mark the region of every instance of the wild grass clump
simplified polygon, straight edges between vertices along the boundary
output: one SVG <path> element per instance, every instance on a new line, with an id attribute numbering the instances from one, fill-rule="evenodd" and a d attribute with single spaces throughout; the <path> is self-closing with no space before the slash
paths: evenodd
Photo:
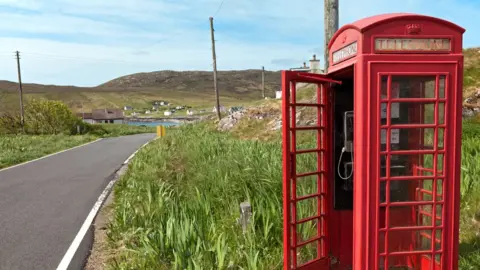
<path id="1" fill-rule="evenodd" d="M 227 269 L 282 269 L 282 227 L 281 142 L 265 142 L 235 139 L 228 134 L 213 131 L 203 125 L 188 125 L 168 133 L 166 137 L 154 142 L 139 152 L 132 162 L 127 173 L 116 186 L 113 217 L 108 229 L 110 247 L 117 254 L 110 260 L 110 266 L 115 269 Z M 480 130 L 480 125 L 466 126 L 464 137 L 462 160 L 462 172 L 461 269 L 480 269 L 480 254 L 477 225 L 471 220 L 480 209 L 480 186 L 474 177 L 480 173 L 480 161 L 478 157 L 480 142 L 476 132 Z M 239 214 L 239 204 L 243 201 L 250 201 L 253 213 L 247 233 L 243 233 L 237 221 Z M 309 171 L 316 165 L 314 155 L 307 156 L 297 162 L 299 172 Z M 307 239 L 315 234 L 316 223 L 312 222 L 298 228 L 299 239 Z M 307 203 L 297 207 L 297 218 L 306 217 L 307 212 L 315 209 L 313 204 Z M 297 194 L 308 194 L 318 187 L 306 183 L 297 187 Z M 304 250 L 299 254 L 300 260 L 313 257 L 312 250 Z"/>
<path id="2" fill-rule="evenodd" d="M 88 135 L 71 136 L 59 134 L 57 135 L 6 135 L 0 136 L 0 169 L 6 167 L 38 158 L 56 152 L 79 145 L 95 140 L 96 136 Z"/>
<path id="3" fill-rule="evenodd" d="M 282 234 L 281 215 L 281 155 L 279 144 L 234 140 L 225 134 L 209 131 L 201 127 L 188 125 L 157 141 L 138 153 L 128 172 L 119 183 L 116 189 L 115 219 L 108 231 L 111 241 L 116 248 L 120 248 L 120 255 L 113 261 L 113 266 L 120 269 L 207 269 L 224 268 L 228 266 L 242 267 L 246 269 L 267 269 L 278 268 L 281 264 L 282 240 L 278 236 Z M 249 232 L 244 235 L 241 228 L 237 223 L 240 202 L 247 200 L 252 203 L 255 213 L 251 220 Z"/>

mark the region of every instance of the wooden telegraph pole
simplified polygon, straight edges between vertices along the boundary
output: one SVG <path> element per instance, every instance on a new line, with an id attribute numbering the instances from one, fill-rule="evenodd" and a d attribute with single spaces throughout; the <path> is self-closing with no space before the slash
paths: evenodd
<path id="1" fill-rule="evenodd" d="M 328 48 L 328 44 L 330 40 L 338 29 L 339 23 L 339 9 L 338 0 L 324 0 L 324 20 L 325 34 L 324 43 L 325 41 L 324 48 L 324 72 L 327 73 L 329 64 L 328 61 L 329 52 Z"/>
<path id="2" fill-rule="evenodd" d="M 220 105 L 218 88 L 217 83 L 217 73 L 216 60 L 215 43 L 214 34 L 213 21 L 213 17 L 210 17 L 210 27 L 212 48 L 213 66 L 214 87 L 215 91 L 216 99 L 216 108 L 218 119 L 221 120 Z"/>
<path id="3" fill-rule="evenodd" d="M 262 95 L 265 100 L 265 70 L 263 65 L 262 67 Z"/>
<path id="4" fill-rule="evenodd" d="M 17 69 L 19 84 L 20 105 L 21 119 L 21 121 L 22 131 L 25 132 L 24 121 L 24 114 L 23 97 L 23 93 L 21 76 L 20 59 L 20 55 L 19 51 L 17 51 L 15 52 L 17 63 Z"/>

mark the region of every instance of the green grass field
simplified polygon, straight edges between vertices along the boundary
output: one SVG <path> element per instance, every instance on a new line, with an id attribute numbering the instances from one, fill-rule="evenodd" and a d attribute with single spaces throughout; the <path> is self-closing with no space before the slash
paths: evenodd
<path id="1" fill-rule="evenodd" d="M 58 135 L 41 135 L 37 136 L 29 135 L 2 135 L 0 138 L 0 168 L 2 168 L 17 164 L 31 160 L 56 152 L 79 145 L 92 141 L 98 138 L 98 137 L 91 135 L 80 135 L 76 136 Z"/>
<path id="2" fill-rule="evenodd" d="M 100 125 L 95 125 L 95 129 L 90 134 L 82 135 L 0 135 L 0 169 L 31 160 L 53 153 L 76 146 L 104 137 L 111 137 L 136 134 L 141 133 L 155 133 L 155 127 L 148 127 L 121 125 L 102 124 Z"/>
<path id="3" fill-rule="evenodd" d="M 189 125 L 167 132 L 167 136 L 150 144 L 139 152 L 132 162 L 127 173 L 116 186 L 112 220 L 107 231 L 109 239 L 109 254 L 115 254 L 108 262 L 113 269 L 226 269 L 229 265 L 235 269 L 282 269 L 282 230 L 281 145 L 277 136 L 267 137 L 266 142 L 238 139 L 230 134 L 213 131 L 205 124 L 195 126 Z M 480 175 L 480 161 L 477 156 L 480 152 L 480 124 L 466 123 L 464 129 L 462 167 L 461 254 L 460 269 L 480 269 L 480 242 L 476 234 L 480 228 L 471 221 L 474 214 L 480 210 L 480 186 L 475 175 Z M 239 216 L 239 203 L 246 200 L 250 201 L 254 212 L 248 233 L 244 235 L 236 220 Z M 302 226 L 299 230 L 299 235 L 304 238 L 312 234 L 313 226 Z M 315 163 L 314 158 L 307 158 L 298 163 L 300 171 Z M 310 205 L 297 209 L 300 215 L 309 209 Z M 308 250 L 299 255 L 303 259 L 312 255 Z M 312 186 L 300 186 L 300 190 L 309 190 Z"/>

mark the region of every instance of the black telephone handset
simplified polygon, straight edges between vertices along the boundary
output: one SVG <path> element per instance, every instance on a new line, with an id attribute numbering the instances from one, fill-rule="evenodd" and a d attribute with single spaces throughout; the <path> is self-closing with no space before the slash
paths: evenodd
<path id="1" fill-rule="evenodd" d="M 344 146 L 340 155 L 338 163 L 337 170 L 338 175 L 341 179 L 345 181 L 344 185 L 344 189 L 349 190 L 353 189 L 353 184 L 351 180 L 353 173 L 353 111 L 345 111 L 343 119 L 343 134 Z M 348 167 L 350 167 L 350 174 L 345 177 L 341 174 L 340 169 L 342 161 L 343 153 L 345 152 L 349 152 L 351 158 L 350 162 L 344 162 L 345 175 L 349 174 L 348 173 Z"/>

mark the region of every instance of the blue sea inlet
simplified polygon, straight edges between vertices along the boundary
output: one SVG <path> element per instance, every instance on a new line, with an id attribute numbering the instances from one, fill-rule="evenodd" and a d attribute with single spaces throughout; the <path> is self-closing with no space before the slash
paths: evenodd
<path id="1" fill-rule="evenodd" d="M 166 121 L 148 122 L 143 122 L 139 121 L 137 122 L 130 122 L 126 123 L 129 125 L 142 126 L 160 126 L 158 125 L 167 126 L 174 126 L 179 125 L 182 123 L 170 122 Z"/>

